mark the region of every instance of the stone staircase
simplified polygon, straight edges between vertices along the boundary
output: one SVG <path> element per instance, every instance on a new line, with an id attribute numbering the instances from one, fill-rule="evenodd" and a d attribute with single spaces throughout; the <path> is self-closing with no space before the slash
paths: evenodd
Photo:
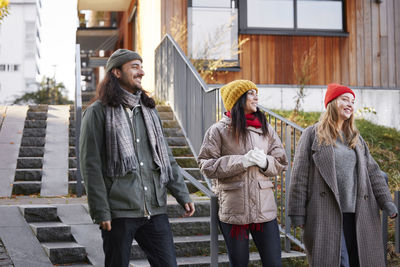
<path id="1" fill-rule="evenodd" d="M 68 182 L 68 190 L 69 194 L 76 194 L 76 190 L 77 180 L 76 178 L 77 174 L 77 163 L 76 152 L 75 147 L 76 137 L 75 118 L 74 107 L 72 104 L 70 107 L 70 113 L 69 134 L 69 155 Z M 82 179 L 82 195 L 86 194 L 84 185 Z"/>
<path id="2" fill-rule="evenodd" d="M 170 106 L 165 106 L 161 105 L 157 106 L 157 110 L 160 116 L 163 126 L 164 130 L 164 134 L 174 157 L 177 162 L 179 166 L 185 170 L 195 178 L 199 180 L 201 183 L 205 184 L 199 169 L 195 158 L 190 148 L 182 130 L 178 122 L 175 118 L 172 110 Z M 192 184 L 187 182 L 186 183 L 190 193 L 193 193 L 199 191 Z"/>
<path id="3" fill-rule="evenodd" d="M 46 131 L 46 124 L 48 105 L 38 105 L 36 106 L 29 106 L 26 117 L 17 163 L 12 191 L 12 195 L 36 195 L 40 193 L 42 176 L 43 159 Z"/>
<path id="4" fill-rule="evenodd" d="M 50 260 L 53 265 L 62 265 L 64 266 L 69 265 L 90 266 L 85 247 L 78 244 L 71 232 L 71 226 L 65 224 L 61 222 L 57 215 L 57 207 L 48 205 L 40 206 L 34 206 L 31 205 L 27 206 L 20 206 L 19 209 L 35 235 L 39 241 Z"/>
<path id="5" fill-rule="evenodd" d="M 209 201 L 196 201 L 196 211 L 193 217 L 187 218 L 182 218 L 183 210 L 178 204 L 168 204 L 168 214 L 173 234 L 178 266 L 210 266 L 210 208 Z M 146 258 L 145 253 L 141 250 L 135 240 L 132 245 L 130 267 L 150 266 Z M 291 253 L 282 252 L 282 256 L 283 266 L 294 266 L 297 261 L 305 259 L 305 254 L 293 250 Z M 229 261 L 223 237 L 220 233 L 218 237 L 219 243 L 219 266 L 229 266 Z M 250 257 L 249 266 L 261 266 L 260 258 L 254 243 L 250 236 Z"/>

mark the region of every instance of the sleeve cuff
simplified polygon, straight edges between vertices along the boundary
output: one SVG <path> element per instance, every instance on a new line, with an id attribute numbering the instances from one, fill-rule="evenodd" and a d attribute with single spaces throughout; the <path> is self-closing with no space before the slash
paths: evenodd
<path id="1" fill-rule="evenodd" d="M 295 227 L 300 226 L 305 224 L 305 216 L 297 215 L 291 215 L 293 216 L 289 216 L 293 226 Z"/>
<path id="2" fill-rule="evenodd" d="M 383 210 L 388 214 L 386 215 L 390 216 L 396 213 L 398 213 L 398 211 L 396 205 L 392 202 L 388 202 L 390 201 L 386 202 L 385 203 L 383 207 Z"/>

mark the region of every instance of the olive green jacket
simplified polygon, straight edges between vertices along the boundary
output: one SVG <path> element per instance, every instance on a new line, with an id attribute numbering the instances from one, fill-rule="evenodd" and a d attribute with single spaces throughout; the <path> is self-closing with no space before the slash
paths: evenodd
<path id="1" fill-rule="evenodd" d="M 141 217 L 167 213 L 167 189 L 177 200 L 181 206 L 191 201 L 188 191 L 177 164 L 168 146 L 168 150 L 174 177 L 165 187 L 160 187 L 160 171 L 153 158 L 142 111 L 140 106 L 133 109 L 133 118 L 129 120 L 136 154 L 139 164 L 137 169 L 121 177 L 110 177 L 106 175 L 106 169 L 105 120 L 105 107 L 97 100 L 84 111 L 82 119 L 80 140 L 79 144 L 80 150 L 80 167 L 86 190 L 90 214 L 94 222 L 98 223 L 120 217 Z M 129 118 L 128 111 L 125 115 Z"/>

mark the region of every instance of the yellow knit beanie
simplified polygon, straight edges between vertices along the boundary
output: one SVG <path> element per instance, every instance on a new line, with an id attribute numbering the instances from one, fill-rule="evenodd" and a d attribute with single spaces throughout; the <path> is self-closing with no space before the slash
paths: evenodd
<path id="1" fill-rule="evenodd" d="M 220 88 L 220 91 L 224 106 L 227 111 L 230 111 L 233 107 L 237 101 L 243 94 L 252 89 L 255 89 L 258 94 L 258 89 L 254 83 L 248 80 L 236 80 L 231 82 Z"/>

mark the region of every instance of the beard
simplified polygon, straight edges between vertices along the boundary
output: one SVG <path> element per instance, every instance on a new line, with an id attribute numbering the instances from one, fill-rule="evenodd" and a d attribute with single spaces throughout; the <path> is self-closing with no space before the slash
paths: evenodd
<path id="1" fill-rule="evenodd" d="M 120 86 L 129 92 L 135 94 L 138 90 L 142 90 L 142 88 L 141 84 L 140 84 L 129 82 L 130 81 L 127 76 L 122 76 L 122 77 L 118 79 Z M 134 79 L 135 79 L 141 76 L 135 76 Z"/>

